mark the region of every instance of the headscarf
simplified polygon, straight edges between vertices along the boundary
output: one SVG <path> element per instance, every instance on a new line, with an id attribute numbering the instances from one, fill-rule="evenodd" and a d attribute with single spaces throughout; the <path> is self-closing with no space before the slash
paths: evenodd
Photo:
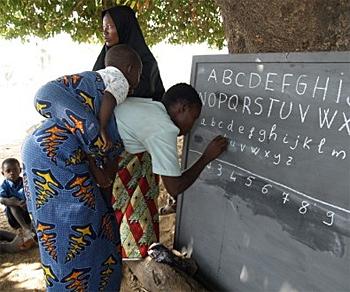
<path id="1" fill-rule="evenodd" d="M 102 11 L 102 20 L 105 15 L 108 12 L 116 26 L 119 37 L 119 44 L 126 44 L 134 49 L 140 56 L 143 64 L 143 68 L 139 85 L 133 92 L 132 96 L 151 98 L 155 100 L 160 100 L 165 92 L 156 60 L 145 42 L 142 32 L 133 10 L 127 6 L 116 6 Z M 104 61 L 106 53 L 109 48 L 105 45 L 104 45 L 99 55 L 93 68 L 94 71 L 105 68 Z"/>

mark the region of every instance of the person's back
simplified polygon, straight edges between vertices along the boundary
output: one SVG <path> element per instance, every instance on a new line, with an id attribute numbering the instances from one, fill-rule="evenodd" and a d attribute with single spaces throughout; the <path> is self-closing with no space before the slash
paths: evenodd
<path id="1" fill-rule="evenodd" d="M 118 126 L 118 131 L 122 138 L 126 151 L 132 154 L 148 151 L 152 157 L 152 163 L 155 168 L 153 172 L 170 175 L 180 175 L 179 167 L 173 167 L 178 165 L 177 148 L 177 137 L 180 131 L 178 127 L 174 124 L 162 103 L 148 99 L 134 97 L 130 97 L 125 102 L 115 109 L 115 115 Z"/>
<path id="2" fill-rule="evenodd" d="M 153 101 L 149 99 L 134 97 L 130 97 L 121 105 L 115 109 L 115 114 L 118 125 L 121 125 L 120 129 L 123 133 L 124 139 L 128 139 L 128 135 L 137 135 L 137 140 L 143 141 L 152 135 L 162 131 L 173 131 L 179 134 L 179 130 L 171 120 L 171 119 L 162 103 Z M 132 145 L 133 141 L 130 141 L 131 145 L 126 141 L 127 149 L 130 153 L 136 153 L 142 150 L 142 149 L 133 148 L 141 145 Z M 143 146 L 143 152 L 145 150 Z"/>
<path id="3" fill-rule="evenodd" d="M 114 106 L 123 102 L 131 90 L 137 86 L 139 80 L 142 67 L 141 60 L 135 51 L 125 45 L 119 45 L 113 47 L 106 56 L 106 68 L 96 72 L 92 71 L 88 71 L 70 75 L 66 75 L 48 83 L 41 87 L 37 93 L 35 99 L 36 108 L 41 115 L 49 119 L 54 119 L 65 128 L 74 133 L 82 143 L 84 152 L 89 154 L 93 151 L 96 151 L 96 147 L 100 147 L 97 151 L 101 152 L 109 149 L 113 143 L 120 143 L 119 139 L 111 141 L 109 137 L 112 132 L 116 132 L 116 127 L 111 123 Z M 100 131 L 105 148 L 96 139 Z M 109 129 L 107 134 L 107 126 Z"/>

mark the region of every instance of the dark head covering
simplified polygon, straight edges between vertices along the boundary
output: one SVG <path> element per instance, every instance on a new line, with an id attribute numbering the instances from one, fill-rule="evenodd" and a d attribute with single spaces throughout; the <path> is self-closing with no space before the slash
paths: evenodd
<path id="1" fill-rule="evenodd" d="M 127 6 L 116 6 L 102 11 L 102 20 L 105 15 L 108 12 L 116 26 L 119 37 L 119 44 L 126 44 L 133 48 L 140 56 L 143 64 L 143 68 L 139 84 L 132 95 L 133 96 L 152 98 L 159 101 L 165 92 L 156 60 L 145 42 L 142 32 L 133 10 Z M 105 44 L 99 55 L 93 68 L 94 71 L 105 68 L 104 59 L 108 48 Z"/>

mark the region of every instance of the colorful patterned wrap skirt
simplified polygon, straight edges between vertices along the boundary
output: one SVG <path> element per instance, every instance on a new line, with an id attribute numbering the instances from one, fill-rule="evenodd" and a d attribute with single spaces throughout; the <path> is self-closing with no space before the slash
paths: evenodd
<path id="1" fill-rule="evenodd" d="M 112 202 L 115 213 L 120 229 L 122 252 L 123 259 L 140 259 L 146 257 L 149 246 L 153 243 L 159 241 L 159 217 L 157 200 L 159 193 L 159 176 L 152 173 L 152 168 L 151 157 L 149 153 L 145 152 L 134 155 L 124 152 L 119 158 L 119 170 L 113 186 L 113 195 Z"/>
<path id="2" fill-rule="evenodd" d="M 24 185 L 28 208 L 37 232 L 42 265 L 48 290 L 57 291 L 119 291 L 121 276 L 120 240 L 118 227 L 112 210 L 106 204 L 89 171 L 85 153 L 95 155 L 96 159 L 101 158 L 101 140 L 96 116 L 99 110 L 104 83 L 96 72 L 84 72 L 76 75 L 66 76 L 46 84 L 38 91 L 35 100 L 37 111 L 47 118 L 35 132 L 27 137 L 22 148 L 22 155 L 24 170 Z M 111 156 L 117 157 L 123 149 L 113 116 L 108 129 L 115 146 Z"/>

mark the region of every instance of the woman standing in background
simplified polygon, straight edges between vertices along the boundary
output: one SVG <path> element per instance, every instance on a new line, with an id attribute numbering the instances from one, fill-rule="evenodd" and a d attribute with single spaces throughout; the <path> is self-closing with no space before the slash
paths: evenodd
<path id="1" fill-rule="evenodd" d="M 119 227 L 121 242 L 122 257 L 125 259 L 141 259 L 147 256 L 147 250 L 152 243 L 159 241 L 159 227 L 158 206 L 157 201 L 159 193 L 159 176 L 152 173 L 152 163 L 151 155 L 147 152 L 143 152 L 135 154 L 131 154 L 125 151 L 120 156 L 118 160 L 114 163 L 114 167 L 118 167 L 118 171 L 114 182 L 112 204 Z M 119 44 L 126 44 L 134 49 L 140 56 L 143 64 L 143 68 L 139 85 L 130 96 L 149 98 L 160 101 L 165 91 L 160 75 L 157 63 L 149 48 L 146 44 L 138 22 L 132 9 L 126 6 L 116 6 L 103 11 L 102 13 L 103 29 L 105 44 L 94 66 L 93 70 L 97 70 L 104 67 L 104 57 L 108 49 L 114 45 Z"/>
<path id="2" fill-rule="evenodd" d="M 93 68 L 94 71 L 105 68 L 104 60 L 107 50 L 114 45 L 119 44 L 126 44 L 134 49 L 140 56 L 143 64 L 143 68 L 139 85 L 130 96 L 152 98 L 155 100 L 160 100 L 164 93 L 164 89 L 157 63 L 152 53 L 148 47 L 145 41 L 134 11 L 129 6 L 116 6 L 103 11 L 102 12 L 103 32 L 105 43 L 97 59 Z"/>

